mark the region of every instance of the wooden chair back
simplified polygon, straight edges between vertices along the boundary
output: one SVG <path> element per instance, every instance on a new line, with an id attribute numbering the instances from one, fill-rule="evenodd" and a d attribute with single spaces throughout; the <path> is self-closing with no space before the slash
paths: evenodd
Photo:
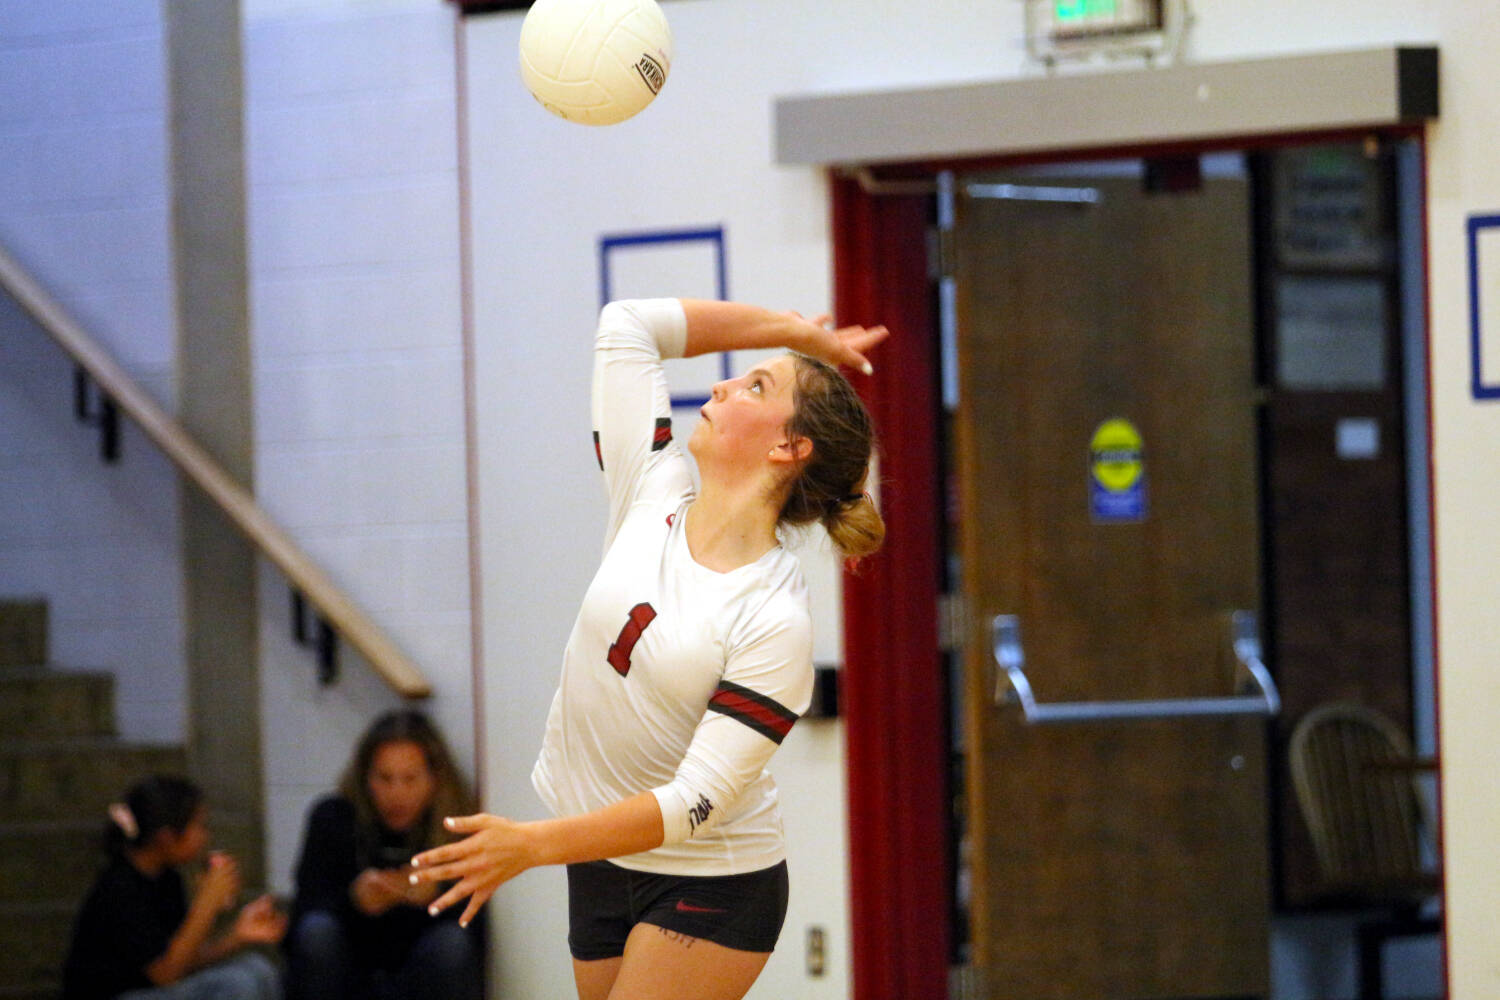
<path id="1" fill-rule="evenodd" d="M 1296 796 L 1307 823 L 1328 893 L 1361 901 L 1397 903 L 1433 894 L 1438 884 L 1435 874 L 1423 868 L 1422 841 L 1426 810 L 1413 767 L 1410 741 L 1390 719 L 1368 707 L 1346 702 L 1327 704 L 1307 714 L 1295 727 L 1288 750 Z"/>

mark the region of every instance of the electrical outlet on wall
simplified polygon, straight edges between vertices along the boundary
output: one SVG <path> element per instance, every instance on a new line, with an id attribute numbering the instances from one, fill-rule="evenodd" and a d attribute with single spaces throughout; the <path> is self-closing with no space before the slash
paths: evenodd
<path id="1" fill-rule="evenodd" d="M 809 977 L 822 977 L 825 972 L 825 932 L 823 928 L 818 926 L 808 926 L 806 934 L 806 961 L 807 973 Z"/>

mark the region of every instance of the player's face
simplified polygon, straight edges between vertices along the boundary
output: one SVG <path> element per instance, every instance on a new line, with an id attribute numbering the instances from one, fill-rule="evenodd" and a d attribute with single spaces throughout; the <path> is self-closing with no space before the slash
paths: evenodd
<path id="1" fill-rule="evenodd" d="M 719 382 L 713 387 L 710 400 L 700 410 L 703 418 L 694 430 L 690 443 L 691 452 L 702 462 L 705 458 L 716 457 L 751 465 L 769 456 L 773 450 L 787 441 L 786 426 L 794 411 L 795 361 L 791 355 L 783 355 L 759 364 L 738 377 Z"/>
<path id="2" fill-rule="evenodd" d="M 375 752 L 367 778 L 368 789 L 382 824 L 392 832 L 407 832 L 425 815 L 434 793 L 436 782 L 423 749 L 414 742 L 402 740 L 382 744 Z"/>

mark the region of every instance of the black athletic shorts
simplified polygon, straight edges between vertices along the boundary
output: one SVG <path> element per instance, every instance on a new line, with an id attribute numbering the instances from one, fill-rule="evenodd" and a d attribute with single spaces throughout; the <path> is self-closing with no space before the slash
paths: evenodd
<path id="1" fill-rule="evenodd" d="M 726 876 L 673 876 L 634 871 L 603 861 L 567 865 L 569 900 L 569 945 L 573 958 L 584 962 L 622 956 L 627 937 L 636 924 L 644 923 L 739 950 L 762 953 L 772 952 L 784 922 L 788 903 L 787 863 L 748 873 Z"/>

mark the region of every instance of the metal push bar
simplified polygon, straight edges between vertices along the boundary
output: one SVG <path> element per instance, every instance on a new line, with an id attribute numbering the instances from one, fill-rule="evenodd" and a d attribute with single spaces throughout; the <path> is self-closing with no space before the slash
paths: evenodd
<path id="1" fill-rule="evenodd" d="M 1145 700 L 1037 703 L 1025 671 L 1018 615 L 996 615 L 992 623 L 993 654 L 997 666 L 994 699 L 997 705 L 1019 703 L 1027 724 L 1051 724 L 1127 720 L 1248 715 L 1274 716 L 1280 712 L 1280 695 L 1262 659 L 1255 613 L 1237 610 L 1231 617 L 1232 645 L 1237 660 L 1253 680 L 1258 693 L 1235 696 Z"/>

